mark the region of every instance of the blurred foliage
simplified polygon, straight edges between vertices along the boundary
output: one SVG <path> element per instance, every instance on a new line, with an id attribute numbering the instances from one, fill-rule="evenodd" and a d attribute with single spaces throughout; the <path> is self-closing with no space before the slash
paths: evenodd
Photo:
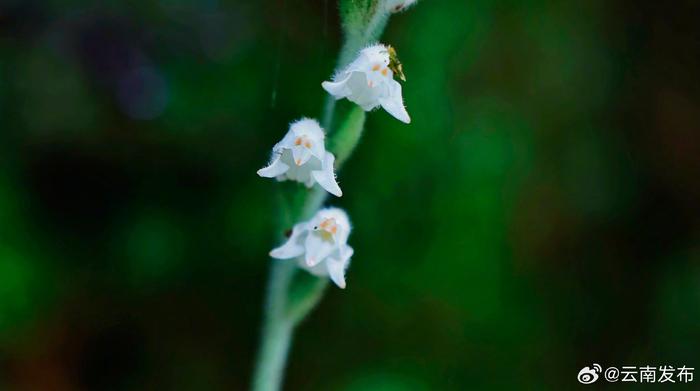
<path id="1" fill-rule="evenodd" d="M 382 111 L 368 113 L 363 140 L 338 177 L 345 196 L 329 201 L 348 210 L 355 228 L 349 241 L 356 250 L 345 291 L 330 289 L 322 304 L 300 328 L 290 357 L 287 390 L 394 390 L 572 389 L 579 369 L 589 364 L 697 366 L 700 347 L 700 212 L 700 74 L 698 5 L 688 1 L 662 7 L 626 1 L 583 2 L 422 0 L 415 8 L 391 18 L 383 40 L 396 47 L 405 69 L 404 97 L 414 123 L 406 127 Z M 14 0 L 0 4 L 0 340 L 0 389 L 246 389 L 257 342 L 269 252 L 280 233 L 273 230 L 277 184 L 254 175 L 292 119 L 319 115 L 324 95 L 319 83 L 331 76 L 341 42 L 337 5 L 334 1 L 188 1 L 102 2 Z"/>

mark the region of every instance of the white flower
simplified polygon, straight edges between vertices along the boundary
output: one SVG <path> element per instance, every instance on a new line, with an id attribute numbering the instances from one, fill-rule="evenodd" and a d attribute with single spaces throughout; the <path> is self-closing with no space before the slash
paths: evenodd
<path id="1" fill-rule="evenodd" d="M 405 10 L 417 2 L 417 0 L 385 0 L 384 2 L 385 8 L 388 12 L 397 13 Z"/>
<path id="2" fill-rule="evenodd" d="M 335 158 L 333 154 L 326 151 L 324 142 L 325 136 L 324 132 L 316 120 L 304 118 L 291 124 L 289 130 L 282 140 L 274 146 L 271 160 L 268 166 L 257 171 L 258 176 L 271 178 L 275 177 L 279 180 L 291 180 L 303 183 L 308 187 L 312 187 L 314 183 L 317 183 L 328 192 L 338 197 L 342 196 L 342 192 L 337 183 L 333 169 Z"/>
<path id="3" fill-rule="evenodd" d="M 299 266 L 318 276 L 329 276 L 338 287 L 345 288 L 345 271 L 349 265 L 350 258 L 353 254 L 353 249 L 346 244 L 351 229 L 347 215 L 343 210 L 336 208 L 320 209 L 313 218 L 307 222 L 298 223 L 293 228 L 291 235 L 286 243 L 270 252 L 270 256 L 279 259 L 287 259 L 296 258 Z"/>
<path id="4" fill-rule="evenodd" d="M 358 57 L 343 70 L 335 75 L 332 82 L 324 81 L 321 86 L 337 99 L 346 98 L 362 107 L 364 111 L 369 111 L 379 106 L 383 107 L 387 112 L 404 123 L 410 123 L 410 118 L 403 104 L 402 91 L 401 85 L 393 77 L 394 73 L 390 67 L 390 59 L 389 48 L 381 44 L 377 44 L 361 50 Z"/>

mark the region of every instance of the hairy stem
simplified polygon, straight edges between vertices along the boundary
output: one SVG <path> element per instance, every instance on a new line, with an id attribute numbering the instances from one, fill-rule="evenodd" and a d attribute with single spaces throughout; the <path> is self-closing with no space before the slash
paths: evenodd
<path id="1" fill-rule="evenodd" d="M 268 285 L 264 325 L 257 365 L 254 376 L 252 389 L 256 391 L 272 391 L 280 389 L 282 382 L 286 359 L 291 342 L 294 325 L 285 317 L 287 288 L 292 279 L 295 267 L 293 263 L 278 260 L 272 262 Z"/>
<path id="2" fill-rule="evenodd" d="M 315 307 L 322 298 L 328 283 L 326 278 L 321 279 L 298 271 L 294 261 L 273 260 L 270 270 L 261 343 L 252 384 L 253 391 L 279 391 L 282 385 L 287 356 L 292 340 L 294 329 Z M 346 66 L 360 49 L 378 39 L 386 24 L 389 16 L 384 10 L 376 9 L 365 26 L 355 33 L 347 36 L 338 60 L 337 72 Z M 332 147 L 337 155 L 336 170 L 339 170 L 341 165 L 352 153 L 360 137 L 364 123 L 364 112 L 359 108 L 352 108 L 344 124 L 339 128 L 337 137 L 332 140 Z M 280 212 L 286 221 L 281 225 L 291 225 L 299 221 L 308 220 L 322 205 L 328 195 L 321 187 L 317 186 L 304 194 L 304 203 L 288 205 L 281 201 Z M 333 129 L 333 118 L 336 106 L 334 97 L 327 95 L 322 114 L 322 126 L 330 134 Z"/>
<path id="3" fill-rule="evenodd" d="M 320 300 L 323 292 L 328 284 L 326 280 L 311 276 L 306 276 L 302 283 L 308 286 L 299 288 L 296 284 L 297 289 L 300 293 L 293 297 L 291 293 L 297 270 L 294 260 L 272 260 L 268 283 L 266 304 L 264 314 L 264 325 L 252 387 L 253 391 L 276 391 L 281 388 L 286 360 L 295 326 L 313 309 Z M 320 207 L 328 195 L 321 187 L 316 187 L 306 192 L 305 201 L 301 206 L 281 207 L 287 210 L 284 226 L 290 222 L 309 219 Z"/>

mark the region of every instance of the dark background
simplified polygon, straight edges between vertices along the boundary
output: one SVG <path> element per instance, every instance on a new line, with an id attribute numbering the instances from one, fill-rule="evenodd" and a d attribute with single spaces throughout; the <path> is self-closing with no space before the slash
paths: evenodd
<path id="1" fill-rule="evenodd" d="M 370 113 L 363 141 L 338 176 L 345 195 L 331 203 L 346 208 L 355 227 L 349 242 L 355 249 L 347 290 L 330 289 L 321 305 L 300 327 L 291 353 L 286 385 L 291 390 L 452 390 L 511 389 L 558 390 L 575 388 L 578 369 L 596 362 L 605 366 L 700 366 L 700 131 L 700 6 L 694 0 L 651 5 L 635 1 L 546 1 L 422 0 L 415 8 L 392 18 L 382 40 L 396 47 L 408 78 L 403 93 L 413 124 L 405 126 L 382 111 Z M 324 93 L 319 84 L 330 77 L 341 42 L 335 1 L 25 1 L 0 1 L 0 388 L 9 390 L 246 389 L 253 364 L 270 250 L 275 244 L 275 183 L 255 175 L 294 118 L 319 115 Z"/>

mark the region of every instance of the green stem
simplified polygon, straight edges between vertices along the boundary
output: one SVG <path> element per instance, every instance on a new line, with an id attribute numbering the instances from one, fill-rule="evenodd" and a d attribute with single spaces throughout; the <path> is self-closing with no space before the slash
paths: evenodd
<path id="1" fill-rule="evenodd" d="M 291 321 L 285 317 L 287 288 L 292 280 L 295 265 L 291 262 L 277 260 L 272 262 L 268 284 L 267 299 L 263 332 L 257 365 L 253 381 L 253 391 L 272 391 L 279 390 L 282 383 L 286 359 L 291 342 L 294 325 Z"/>
<path id="2" fill-rule="evenodd" d="M 358 106 L 354 106 L 347 114 L 344 121 L 338 128 L 333 136 L 329 141 L 329 145 L 328 149 L 336 156 L 335 165 L 338 170 L 350 156 L 358 144 L 363 132 L 365 119 L 366 115 L 364 110 Z"/>
<path id="3" fill-rule="evenodd" d="M 294 329 L 316 306 L 323 296 L 328 283 L 328 279 L 298 274 L 295 261 L 273 260 L 270 270 L 264 318 L 264 326 L 252 386 L 252 391 L 279 391 L 282 385 L 287 356 L 291 345 Z M 337 70 L 341 69 L 349 63 L 360 49 L 378 38 L 387 23 L 388 13 L 377 10 L 360 33 L 347 36 L 339 57 Z M 350 113 L 345 125 L 340 128 L 334 145 L 338 158 L 336 165 L 336 171 L 353 151 L 361 134 L 364 123 L 364 112 L 355 107 Z M 285 225 L 309 219 L 321 207 L 327 196 L 324 190 L 317 186 L 306 194 L 302 205 L 283 208 L 287 211 Z M 325 102 L 321 125 L 330 133 L 333 128 L 332 123 L 335 110 L 335 99 L 328 94 Z"/>
<path id="4" fill-rule="evenodd" d="M 259 354 L 253 379 L 252 390 L 257 391 L 276 391 L 281 388 L 286 360 L 291 342 L 294 329 L 299 322 L 313 309 L 320 300 L 327 285 L 327 280 L 309 276 L 308 289 L 302 289 L 302 297 L 298 297 L 293 301 L 289 299 L 297 268 L 294 260 L 272 260 L 269 277 L 264 318 L 264 326 Z M 327 193 L 318 186 L 307 193 L 305 203 L 296 211 L 290 211 L 289 216 L 297 221 L 309 219 L 320 207 L 327 197 Z"/>

